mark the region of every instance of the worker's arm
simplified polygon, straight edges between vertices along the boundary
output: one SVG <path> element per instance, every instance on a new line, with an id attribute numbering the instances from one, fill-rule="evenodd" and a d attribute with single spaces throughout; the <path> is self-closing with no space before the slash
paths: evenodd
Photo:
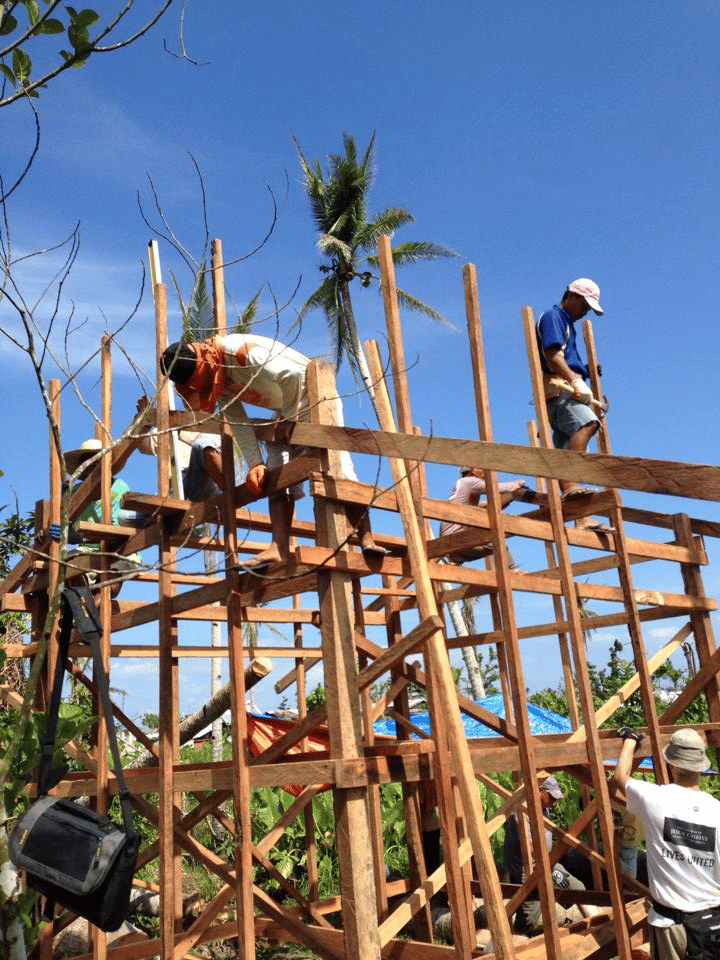
<path id="1" fill-rule="evenodd" d="M 543 350 L 546 363 L 553 374 L 567 381 L 574 390 L 576 399 L 588 402 L 588 398 L 592 396 L 592 392 L 581 374 L 571 369 L 566 361 L 561 347 L 555 346 Z"/>
<path id="2" fill-rule="evenodd" d="M 565 359 L 562 347 L 558 346 L 554 346 L 543 350 L 546 363 L 551 372 L 570 383 L 579 378 L 583 379 L 580 374 L 570 368 Z"/>
<path id="3" fill-rule="evenodd" d="M 623 741 L 621 750 L 613 777 L 613 781 L 624 791 L 626 785 L 631 776 L 632 772 L 633 760 L 635 751 L 644 738 L 644 734 L 639 734 L 631 728 L 625 727 L 620 729 L 617 734 L 623 737 Z"/>

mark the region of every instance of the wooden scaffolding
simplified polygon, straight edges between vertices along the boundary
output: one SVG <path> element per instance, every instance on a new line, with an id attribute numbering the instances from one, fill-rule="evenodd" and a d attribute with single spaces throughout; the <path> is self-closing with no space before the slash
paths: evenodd
<path id="1" fill-rule="evenodd" d="M 646 888 L 620 872 L 614 850 L 614 828 L 606 762 L 619 754 L 620 741 L 608 722 L 631 694 L 640 691 L 656 778 L 667 780 L 662 748 L 685 710 L 704 696 L 711 720 L 699 726 L 713 749 L 720 745 L 719 659 L 710 619 L 717 603 L 704 593 L 705 538 L 720 536 L 716 521 L 623 507 L 622 491 L 634 490 L 712 501 L 720 500 L 720 467 L 612 456 L 606 428 L 593 455 L 552 449 L 531 309 L 522 310 L 537 423 L 530 423 L 527 447 L 493 442 L 475 268 L 466 264 L 463 275 L 478 428 L 477 439 L 421 436 L 412 420 L 389 242 L 383 237 L 379 250 L 390 355 L 386 364 L 376 343 L 367 344 L 380 430 L 340 427 L 334 420 L 335 381 L 328 364 L 315 360 L 308 369 L 312 422 L 297 424 L 292 441 L 312 450 L 271 477 L 271 491 L 309 479 L 316 521 L 295 521 L 293 559 L 260 575 L 241 572 L 239 560 L 260 550 L 270 523 L 244 485 L 234 487 L 231 436 L 222 416 L 201 428 L 221 432 L 227 495 L 196 504 L 169 495 L 172 431 L 194 424 L 192 415 L 171 410 L 166 385 L 160 388 L 153 423 L 158 432 L 158 493 L 133 493 L 124 504 L 152 514 L 142 531 L 101 523 L 83 531 L 125 554 L 157 550 L 157 566 L 134 577 L 147 585 L 149 600 L 110 599 L 108 560 L 98 590 L 107 663 L 126 657 L 155 657 L 159 668 L 159 740 L 154 742 L 116 707 L 116 723 L 154 755 L 155 765 L 126 771 L 137 815 L 157 829 L 158 840 L 140 853 L 139 868 L 156 860 L 160 903 L 159 938 L 110 948 L 100 934 L 94 940 L 93 957 L 180 959 L 210 941 L 235 938 L 241 960 L 255 957 L 257 940 L 296 941 L 333 960 L 469 958 L 480 955 L 475 915 L 480 897 L 496 958 L 630 958 L 632 946 L 644 941 Z M 180 621 L 227 621 L 233 762 L 180 762 L 179 673 L 184 657 L 213 656 L 218 650 L 179 643 Z M 9 656 L 33 657 L 61 564 L 57 544 L 43 535 L 0 586 L 2 609 L 29 612 L 33 626 L 27 643 L 7 647 Z M 255 658 L 288 658 L 295 663 L 275 688 L 296 690 L 299 719 L 255 757 L 250 749 L 245 687 Z M 530 730 L 523 652 L 537 638 L 557 640 L 571 713 L 572 733 L 535 735 Z M 609 702 L 594 706 L 587 661 L 583 604 L 594 608 L 593 627 L 627 631 L 637 672 Z M 111 479 L 138 447 L 138 421 L 112 441 L 110 343 L 103 344 L 103 457 L 71 498 L 70 522 L 102 491 L 108 501 Z M 507 721 L 460 694 L 452 677 L 449 650 L 479 644 L 496 651 Z M 568 848 L 584 852 L 607 888 L 583 895 L 596 915 L 561 929 L 555 922 L 555 903 L 573 900 L 553 887 L 552 866 Z M 332 900 L 319 899 L 312 799 L 328 786 L 333 793 L 341 894 Z M 504 884 L 490 842 L 512 811 L 526 811 L 535 867 L 520 888 Z M 58 783 L 55 793 L 89 797 L 103 810 L 116 789 L 101 722 L 92 756 L 73 743 L 68 747 L 85 768 Z M 466 508 L 427 495 L 423 465 L 430 462 L 486 470 L 487 506 Z M 402 784 L 410 873 L 399 880 L 386 876 L 379 791 L 388 782 Z M 691 639 L 697 652 L 698 670 L 684 691 L 658 716 L 651 683 L 654 672 Z M 556 770 L 578 779 L 582 814 L 564 829 L 545 819 L 537 783 Z M 267 853 L 297 817 L 306 825 L 309 896 L 274 867 Z M 254 787 L 299 785 L 293 805 L 263 837 L 254 836 L 249 797 Z M 220 890 L 188 927 L 182 923 L 183 864 L 189 858 L 205 865 Z M 489 604 L 493 628 L 481 634 L 455 638 L 445 627 L 446 604 L 478 596 Z M 387 460 L 393 480 L 383 486 L 338 480 L 336 458 L 340 449 Z M 384 559 L 366 560 L 345 523 L 345 503 L 365 505 L 372 512 L 376 540 L 392 552 Z M 514 940 L 509 919 L 528 894 L 539 899 L 545 933 L 521 943 Z M 437 805 L 444 859 L 429 875 L 423 851 L 423 819 L 430 795 Z M 534 494 L 505 513 L 495 471 L 537 478 Z M 195 827 L 212 816 L 234 835 L 233 855 L 224 859 L 197 840 Z M 291 624 L 294 647 L 246 644 L 244 624 Z M 184 574 L 177 553 L 187 547 L 217 551 L 221 571 L 201 577 Z M 538 569 L 516 573 L 508 564 L 506 539 L 538 543 L 545 560 Z M 38 532 L 60 520 L 61 468 L 52 454 L 49 499 L 38 506 Z M 425 689 L 433 733 L 418 738 L 410 709 L 409 685 Z M 306 670 L 321 660 L 327 702 L 306 712 Z M 453 549 L 491 544 L 493 556 L 480 567 L 442 562 Z M 635 588 L 632 569 L 650 563 L 662 584 L 677 576 L 677 592 Z M 433 932 L 432 904 L 445 895 L 451 915 L 451 943 L 438 943 Z M 215 242 L 213 276 L 217 330 L 225 330 L 221 247 Z M 672 637 L 649 658 L 642 631 L 662 620 Z M 158 354 L 167 343 L 165 287 L 155 285 Z M 596 484 L 599 492 L 563 502 L 558 480 Z M 280 904 L 253 882 L 259 865 L 278 881 L 285 896 Z M 605 516 L 616 532 L 606 535 L 572 526 L 575 517 Z M 496 736 L 468 740 L 460 711 L 489 725 Z M 591 326 L 584 328 L 595 396 L 602 396 Z M 376 738 L 373 724 L 384 712 L 397 720 L 397 738 Z M 430 523 L 445 520 L 466 524 L 465 532 L 433 539 Z M 541 621 L 519 624 L 518 603 L 533 595 Z M 93 690 L 79 665 L 84 649 L 74 644 L 67 669 Z M 133 643 L 132 631 L 157 623 L 156 644 Z M 497 794 L 500 809 L 487 816 L 477 783 Z M 513 771 L 516 788 L 511 793 L 490 776 L 495 771 Z M 381 532 L 388 513 L 403 534 Z M 381 682 L 386 693 L 373 702 L 370 686 Z M 550 854 L 543 839 L 549 826 L 556 837 Z M 218 525 L 217 536 L 201 535 L 205 523 Z M 4 689 L 4 704 L 17 707 L 17 696 Z M 39 951 L 48 957 L 52 938 L 46 933 Z M 55 411 L 59 423 L 59 384 L 53 384 Z M 384 626 L 384 644 L 368 638 Z M 309 641 L 319 626 L 320 646 Z"/>

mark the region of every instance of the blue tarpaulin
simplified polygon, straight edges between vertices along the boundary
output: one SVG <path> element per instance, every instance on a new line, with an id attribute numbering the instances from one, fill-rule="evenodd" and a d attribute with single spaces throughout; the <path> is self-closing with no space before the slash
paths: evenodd
<path id="1" fill-rule="evenodd" d="M 530 703 L 528 709 L 531 733 L 538 734 L 569 733 L 572 729 L 570 719 Z M 497 732 L 485 724 L 463 712 L 462 714 L 466 736 L 470 738 L 491 737 L 500 736 Z M 505 709 L 502 696 L 498 694 L 489 696 L 477 701 L 478 705 L 501 718 L 505 719 Z M 412 713 L 409 721 L 429 735 L 431 731 L 429 712 Z M 393 719 L 376 721 L 374 729 L 377 734 L 397 736 L 396 724 Z"/>

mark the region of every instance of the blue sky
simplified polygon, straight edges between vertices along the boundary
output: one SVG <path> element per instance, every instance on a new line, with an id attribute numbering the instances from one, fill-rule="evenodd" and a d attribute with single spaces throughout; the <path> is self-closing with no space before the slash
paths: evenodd
<path id="1" fill-rule="evenodd" d="M 277 226 L 261 252 L 226 269 L 227 291 L 240 308 L 265 283 L 281 303 L 300 287 L 281 324 L 319 283 L 318 256 L 291 131 L 312 160 L 341 150 L 344 129 L 363 147 L 377 131 L 377 178 L 370 209 L 402 204 L 417 218 L 397 239 L 430 239 L 458 250 L 460 260 L 402 270 L 397 282 L 442 311 L 459 329 L 452 330 L 415 315 L 404 316 L 412 411 L 423 432 L 462 437 L 477 436 L 464 319 L 462 264 L 477 264 L 495 439 L 524 444 L 533 412 L 520 312 L 526 302 L 538 313 L 558 300 L 567 281 L 589 275 L 600 284 L 605 314 L 593 326 L 612 410 L 608 421 L 613 450 L 619 454 L 716 464 L 718 213 L 718 123 L 720 8 L 708 0 L 536 4 L 530 0 L 374 3 L 350 6 L 326 2 L 249 4 L 220 0 L 211 7 L 190 0 L 184 35 L 196 67 L 165 52 L 178 49 L 175 16 L 127 51 L 100 57 L 56 81 L 38 100 L 43 142 L 29 178 L 7 205 L 14 252 L 51 247 L 80 222 L 81 250 L 62 295 L 61 318 L 75 305 L 69 352 L 77 365 L 96 349 L 101 333 L 125 320 L 138 296 L 149 231 L 139 212 L 137 195 L 153 223 L 158 221 L 148 180 L 154 183 L 169 222 L 188 249 L 200 253 L 203 237 L 200 190 L 189 152 L 195 157 L 204 179 L 210 235 L 222 239 L 226 259 L 243 258 L 265 234 L 272 214 L 268 185 L 281 203 Z M 23 510 L 47 494 L 47 425 L 30 364 L 5 337 L 0 337 L 3 403 L 0 505 L 17 497 Z M 146 287 L 138 311 L 118 339 L 146 372 L 152 370 L 154 339 L 150 290 Z M 29 112 L 20 104 L 3 111 L 3 178 L 21 168 L 30 136 Z M 117 353 L 114 368 L 114 423 L 119 430 L 130 420 L 141 385 Z M 92 433 L 92 420 L 68 391 L 63 402 L 63 437 L 68 448 Z M 373 292 L 360 291 L 355 302 L 363 337 L 383 337 L 382 300 Z M 559 676 L 544 642 L 527 648 L 526 671 L 533 687 L 554 684 Z M 717 519 L 715 504 L 628 495 L 629 504 Z M 43 288 L 58 258 L 51 255 L 18 268 L 23 288 L 30 300 Z M 330 349 L 322 316 L 306 319 L 297 346 L 311 356 Z M 135 489 L 152 489 L 153 462 L 141 457 L 124 475 Z M 456 477 L 452 468 L 431 468 L 427 474 L 432 495 L 445 496 Z M 369 402 L 347 398 L 346 421 L 373 427 Z M 189 291 L 190 274 L 162 243 L 163 266 Z M 97 364 L 92 362 L 80 381 L 90 403 L 98 405 Z M 144 686 L 127 671 L 130 711 L 138 712 Z M 183 706 L 191 710 L 199 695 L 188 672 Z M 589 647 L 605 664 L 608 638 L 599 637 Z M 46 299 L 35 312 L 40 326 L 47 324 L 52 303 Z M 637 582 L 657 586 L 656 570 L 642 569 Z M 717 594 L 718 578 L 711 566 L 705 579 L 708 592 Z M 12 329 L 12 315 L 0 301 L 0 327 Z M 374 479 L 375 465 L 359 461 L 360 477 Z M 664 637 L 654 628 L 645 639 L 652 650 Z M 353 384 L 344 368 L 338 381 L 348 394 Z M 171 322 L 177 331 L 177 307 L 170 291 Z M 62 323 L 57 321 L 53 341 L 62 348 Z"/>

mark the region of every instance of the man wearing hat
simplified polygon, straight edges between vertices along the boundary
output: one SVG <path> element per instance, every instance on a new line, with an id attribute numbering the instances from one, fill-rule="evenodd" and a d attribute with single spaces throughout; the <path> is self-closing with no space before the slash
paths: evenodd
<path id="1" fill-rule="evenodd" d="M 510 883 L 522 884 L 528 872 L 523 859 L 517 814 L 513 813 L 506 821 L 503 851 L 503 865 Z M 543 928 L 539 901 L 529 898 L 521 904 L 514 917 L 514 929 L 516 933 L 528 936 L 534 936 Z M 539 785 L 540 802 L 547 816 L 555 803 L 565 796 L 555 776 L 548 776 Z M 554 886 L 563 889 L 585 890 L 584 884 L 571 874 L 561 863 L 553 864 L 552 877 Z M 547 850 L 551 850 L 553 843 L 553 836 L 550 828 L 545 828 L 545 839 Z"/>
<path id="2" fill-rule="evenodd" d="M 601 424 L 592 406 L 593 394 L 588 383 L 589 371 L 578 350 L 576 339 L 575 322 L 583 317 L 591 310 L 597 315 L 604 314 L 599 302 L 600 289 L 592 279 L 578 278 L 568 285 L 560 302 L 542 313 L 537 323 L 536 328 L 548 415 L 553 434 L 554 446 L 584 453 Z M 570 498 L 591 492 L 574 481 L 560 481 L 563 499 Z M 615 532 L 611 527 L 592 518 L 579 518 L 575 526 L 607 533 Z"/>
<path id="3" fill-rule="evenodd" d="M 677 729 L 672 735 L 664 751 L 672 782 L 660 785 L 632 778 L 633 754 L 644 736 L 629 728 L 622 728 L 623 743 L 613 779 L 626 793 L 628 810 L 639 818 L 645 831 L 649 884 L 652 896 L 652 907 L 648 915 L 651 956 L 655 960 L 712 960 L 720 956 L 720 802 L 700 788 L 700 776 L 709 766 L 705 741 L 695 729 L 687 728 Z"/>
<path id="4" fill-rule="evenodd" d="M 455 484 L 448 499 L 452 503 L 472 506 L 485 505 L 486 484 L 483 471 L 470 467 L 460 467 L 460 477 Z M 451 562 L 459 564 L 483 558 L 493 553 L 491 545 L 470 547 L 455 551 L 447 557 Z M 498 488 L 501 498 L 501 504 L 504 508 L 511 500 L 513 494 L 527 488 L 523 479 L 498 483 Z M 474 528 L 458 523 L 443 521 L 440 526 L 440 537 Z M 518 565 L 508 549 L 508 558 L 510 569 L 515 569 Z"/>
<path id="5" fill-rule="evenodd" d="M 77 568 L 91 584 L 97 582 L 98 576 L 92 559 L 84 563 L 79 558 L 84 555 L 91 558 L 99 557 L 101 546 L 97 541 L 84 541 L 76 526 L 80 523 L 103 523 L 103 502 L 101 498 L 88 503 L 68 532 L 68 543 L 77 548 L 67 557 L 69 574 Z M 129 488 L 126 482 L 120 477 L 113 477 L 110 494 L 110 523 L 115 526 L 129 526 L 140 528 L 146 525 L 150 519 L 149 515 L 123 508 L 122 501 Z M 95 463 L 103 448 L 100 440 L 93 438 L 83 441 L 79 448 L 64 452 L 64 458 L 66 471 L 71 474 L 78 472 L 80 483 L 88 467 Z M 117 572 L 133 571 L 142 565 L 138 553 L 125 556 L 119 556 L 111 562 L 110 567 Z M 48 531 L 51 537 L 58 542 L 61 538 L 61 524 L 50 524 Z M 111 596 L 116 596 L 120 588 L 119 580 L 112 585 Z M 108 543 L 108 548 L 112 554 L 115 544 Z"/>

